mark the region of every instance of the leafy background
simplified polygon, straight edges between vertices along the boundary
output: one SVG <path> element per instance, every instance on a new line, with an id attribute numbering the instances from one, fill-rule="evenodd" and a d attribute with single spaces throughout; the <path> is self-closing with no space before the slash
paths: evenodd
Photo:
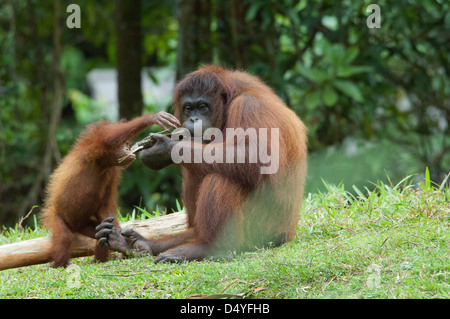
<path id="1" fill-rule="evenodd" d="M 249 1 L 200 0 L 182 1 L 167 0 L 163 1 L 133 1 L 131 5 L 140 12 L 141 41 L 140 62 L 154 83 L 161 83 L 156 70 L 163 69 L 175 73 L 177 79 L 203 63 L 218 63 L 230 67 L 244 69 L 263 78 L 303 120 L 309 129 L 309 169 L 306 192 L 324 190 L 323 180 L 333 184 L 342 183 L 352 192 L 352 186 L 372 188 L 371 182 L 391 180 L 395 183 L 407 175 L 416 174 L 418 181 L 427 166 L 434 182 L 441 183 L 450 166 L 450 89 L 449 78 L 450 2 L 441 0 L 377 1 L 381 9 L 381 28 L 368 28 L 366 23 L 370 1 L 326 1 L 263 0 Z M 125 62 L 117 59 L 118 43 L 116 6 L 127 1 L 77 1 L 82 13 L 82 29 L 65 28 L 66 2 L 60 2 L 60 10 L 56 10 L 55 1 L 17 0 L 0 0 L 0 224 L 12 224 L 42 202 L 46 180 L 59 161 L 67 152 L 84 125 L 101 117 L 102 105 L 92 99 L 86 80 L 86 73 L 97 68 L 114 68 Z M 177 166 L 155 172 L 147 169 L 137 162 L 126 171 L 120 188 L 122 215 L 137 206 L 151 210 L 157 207 L 171 211 L 179 198 L 181 178 Z M 170 110 L 170 102 L 144 104 L 143 112 Z M 54 106 L 58 96 L 56 81 L 63 86 L 61 115 Z M 55 17 L 59 17 L 61 36 L 55 41 Z M 56 120 L 56 134 L 50 134 L 52 119 Z M 55 43 L 62 48 L 57 52 Z"/>

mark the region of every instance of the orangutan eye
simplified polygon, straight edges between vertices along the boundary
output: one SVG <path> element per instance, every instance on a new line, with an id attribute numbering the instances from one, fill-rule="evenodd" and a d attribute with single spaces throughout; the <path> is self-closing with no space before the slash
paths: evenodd
<path id="1" fill-rule="evenodd" d="M 184 112 L 185 114 L 189 114 L 192 110 L 193 109 L 191 105 L 190 104 L 186 104 L 184 107 Z"/>
<path id="2" fill-rule="evenodd" d="M 205 115 L 209 114 L 210 109 L 208 104 L 204 103 L 201 103 L 198 107 L 198 109 L 201 114 Z"/>

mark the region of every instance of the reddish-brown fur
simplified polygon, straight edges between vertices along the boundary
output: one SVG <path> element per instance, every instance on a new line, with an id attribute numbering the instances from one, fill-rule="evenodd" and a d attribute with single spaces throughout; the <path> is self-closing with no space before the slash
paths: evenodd
<path id="1" fill-rule="evenodd" d="M 181 100 L 183 96 L 197 92 L 203 95 L 212 96 L 215 102 L 212 117 L 212 126 L 219 128 L 225 133 L 225 128 L 279 128 L 279 171 L 274 175 L 261 175 L 260 168 L 265 165 L 261 163 L 249 163 L 247 158 L 246 163 L 219 163 L 181 164 L 183 179 L 182 196 L 188 215 L 189 230 L 179 236 L 159 239 L 155 242 L 152 248 L 154 254 L 161 253 L 159 260 L 198 260 L 208 256 L 220 255 L 225 250 L 246 250 L 271 244 L 279 245 L 293 238 L 300 213 L 304 183 L 306 175 L 307 145 L 307 130 L 302 122 L 271 89 L 257 78 L 244 72 L 227 70 L 217 66 L 206 66 L 189 74 L 176 86 L 174 96 L 175 116 L 182 121 L 182 109 Z M 233 145 L 234 141 L 224 140 L 223 144 L 217 146 Z M 193 148 L 202 148 L 206 145 L 192 143 Z M 266 143 L 270 149 L 270 137 Z"/>
<path id="2" fill-rule="evenodd" d="M 121 176 L 121 171 L 135 159 L 135 155 L 131 155 L 126 160 L 119 164 L 118 159 L 130 153 L 125 146 L 142 131 L 147 127 L 153 124 L 161 124 L 160 113 L 141 116 L 128 122 L 111 123 L 106 121 L 102 121 L 90 124 L 78 139 L 71 150 L 51 176 L 47 189 L 47 196 L 42 213 L 44 226 L 52 232 L 52 245 L 50 257 L 54 267 L 66 266 L 70 257 L 70 249 L 75 233 L 79 233 L 94 238 L 96 226 L 105 218 L 109 216 L 115 216 L 115 226 L 119 227 L 117 220 L 117 205 L 118 186 Z M 108 249 L 104 247 L 96 247 L 95 258 L 100 261 L 106 261 L 108 254 Z"/>

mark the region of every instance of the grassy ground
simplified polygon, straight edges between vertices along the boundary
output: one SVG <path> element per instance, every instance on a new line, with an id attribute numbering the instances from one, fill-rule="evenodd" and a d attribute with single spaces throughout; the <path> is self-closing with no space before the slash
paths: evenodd
<path id="1" fill-rule="evenodd" d="M 237 256 L 234 261 L 211 261 L 155 265 L 152 257 L 112 261 L 104 264 L 94 264 L 91 258 L 81 258 L 73 261 L 68 269 L 50 269 L 47 264 L 8 270 L 0 272 L 0 298 L 176 298 L 199 297 L 272 298 L 450 298 L 450 189 L 426 183 L 419 188 L 413 187 L 405 180 L 399 185 L 379 184 L 374 191 L 354 189 L 359 198 L 354 197 L 340 187 L 328 186 L 328 192 L 306 196 L 303 213 L 295 240 L 278 248 L 261 250 Z M 39 235 L 39 231 L 23 231 L 11 229 L 0 234 L 0 244 Z"/>

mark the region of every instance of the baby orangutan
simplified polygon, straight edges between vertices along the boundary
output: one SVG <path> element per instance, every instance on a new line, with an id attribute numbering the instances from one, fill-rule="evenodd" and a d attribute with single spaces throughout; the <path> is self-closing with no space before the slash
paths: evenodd
<path id="1" fill-rule="evenodd" d="M 44 226 L 52 232 L 52 244 L 50 256 L 54 268 L 67 266 L 70 256 L 70 250 L 74 237 L 75 232 L 93 238 L 95 234 L 95 228 L 105 217 L 115 216 L 115 227 L 119 227 L 117 220 L 117 208 L 118 185 L 121 177 L 121 171 L 132 163 L 136 157 L 128 148 L 128 143 L 147 127 L 156 124 L 168 131 L 167 125 L 174 128 L 180 126 L 179 121 L 172 115 L 165 112 L 144 115 L 127 122 L 112 123 L 107 121 L 101 121 L 88 125 L 57 169 L 53 173 L 47 186 L 47 196 L 42 213 Z M 108 257 L 108 247 L 96 247 L 95 258 L 99 261 L 106 261 Z"/>

